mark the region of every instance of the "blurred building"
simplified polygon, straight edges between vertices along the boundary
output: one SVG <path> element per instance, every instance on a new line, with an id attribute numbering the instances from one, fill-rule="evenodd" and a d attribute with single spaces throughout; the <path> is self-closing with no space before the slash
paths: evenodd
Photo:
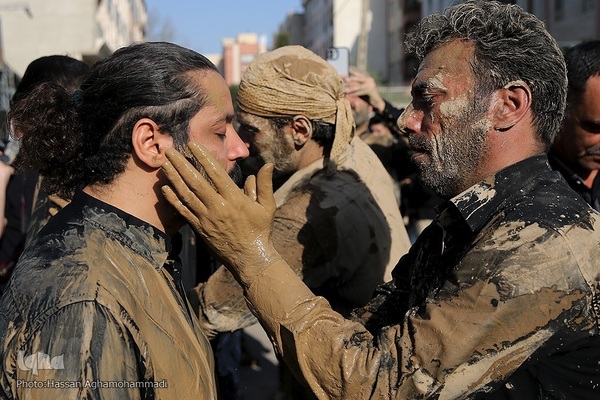
<path id="1" fill-rule="evenodd" d="M 385 80 L 389 85 L 405 85 L 411 81 L 415 76 L 418 65 L 418 61 L 415 56 L 406 54 L 403 43 L 406 35 L 412 31 L 421 18 L 421 0 L 386 0 L 387 32 L 387 50 L 386 57 L 388 64 L 388 74 Z"/>
<path id="2" fill-rule="evenodd" d="M 223 54 L 219 67 L 228 85 L 235 85 L 239 84 L 242 74 L 245 70 L 259 55 L 267 50 L 266 42 L 266 38 L 253 33 L 243 33 L 238 35 L 234 39 L 230 38 L 225 38 L 222 40 Z"/>
<path id="3" fill-rule="evenodd" d="M 528 11 L 534 14 L 544 21 L 549 31 L 563 49 L 569 47 L 582 41 L 600 39 L 600 2 L 593 0 L 555 0 L 551 1 L 537 0 L 518 0 L 515 2 Z"/>
<path id="4" fill-rule="evenodd" d="M 322 57 L 326 57 L 326 52 L 329 47 L 347 47 L 350 51 L 350 63 L 368 71 L 375 76 L 385 79 L 388 73 L 386 30 L 386 0 L 303 0 L 302 4 L 304 8 L 304 40 L 303 45 Z"/>
<path id="5" fill-rule="evenodd" d="M 147 16 L 145 0 L 30 0 L 22 1 L 0 0 L 0 59 L 3 73 L 0 82 L 0 111 L 8 109 L 7 101 L 12 95 L 16 84 L 30 62 L 42 56 L 53 55 L 67 55 L 90 64 L 103 57 L 128 44 L 145 40 L 147 20 Z"/>
<path id="6" fill-rule="evenodd" d="M 147 17 L 145 0 L 29 0 L 18 2 L 7 0 L 0 0 L 0 31 L 4 63 L 21 76 L 29 63 L 38 57 L 56 54 L 67 55 L 91 63 L 130 43 L 145 40 Z M 20 12 L 14 8 L 14 4 L 21 4 L 27 9 Z"/>
<path id="7" fill-rule="evenodd" d="M 516 4 L 544 21 L 548 30 L 563 49 L 586 40 L 600 39 L 600 2 L 592 0 L 500 0 L 505 3 Z M 432 13 L 441 11 L 445 8 L 459 2 L 459 0 L 422 0 L 423 6 L 422 11 L 424 16 Z"/>
<path id="8" fill-rule="evenodd" d="M 420 18 L 421 0 L 302 0 L 304 12 L 289 14 L 274 37 L 274 45 L 295 44 L 303 45 L 324 58 L 329 47 L 347 47 L 350 51 L 350 64 L 368 72 L 381 82 L 396 84 L 404 83 L 411 79 L 411 73 L 405 72 L 414 70 L 415 60 L 404 55 L 402 43 L 405 35 Z"/>
<path id="9" fill-rule="evenodd" d="M 219 53 L 211 53 L 207 54 L 202 54 L 207 58 L 221 71 L 222 71 L 222 65 L 223 55 Z"/>
<path id="10" fill-rule="evenodd" d="M 407 56 L 403 44 L 405 37 L 423 17 L 443 10 L 463 0 L 302 0 L 303 13 L 290 14 L 280 26 L 274 38 L 274 44 L 300 44 L 325 57 L 328 47 L 348 47 L 351 51 L 350 65 L 361 66 L 361 48 L 366 55 L 366 68 L 379 82 L 394 86 L 409 84 L 416 72 L 418 62 L 413 56 Z M 499 0 L 505 3 L 516 4 L 535 15 L 546 23 L 547 28 L 563 49 L 582 41 L 600 38 L 600 1 L 591 0 Z"/>
<path id="11" fill-rule="evenodd" d="M 275 48 L 287 45 L 304 45 L 304 29 L 305 21 L 303 13 L 289 13 L 284 21 L 280 25 L 278 30 L 275 34 L 273 40 L 273 47 Z"/>

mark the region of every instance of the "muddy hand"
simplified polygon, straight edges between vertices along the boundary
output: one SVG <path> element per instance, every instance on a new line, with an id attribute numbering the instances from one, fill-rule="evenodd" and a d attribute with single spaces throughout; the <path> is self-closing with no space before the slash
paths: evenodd
<path id="1" fill-rule="evenodd" d="M 272 191 L 272 177 L 273 165 L 266 164 L 255 177 L 251 177 L 247 180 L 243 191 L 238 188 L 218 162 L 201 146 L 193 142 L 188 145 L 192 153 L 204 170 L 205 175 L 196 169 L 179 153 L 174 149 L 170 149 L 166 152 L 168 160 L 163 166 L 163 170 L 172 185 L 161 188 L 165 197 L 189 222 L 244 286 L 248 286 L 257 274 L 272 263 L 280 259 L 272 244 L 271 237 L 275 204 Z"/>

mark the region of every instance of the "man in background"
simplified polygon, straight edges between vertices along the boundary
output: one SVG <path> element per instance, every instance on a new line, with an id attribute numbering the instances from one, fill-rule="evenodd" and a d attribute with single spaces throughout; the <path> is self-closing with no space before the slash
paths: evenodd
<path id="1" fill-rule="evenodd" d="M 600 41 L 596 40 L 578 44 L 567 51 L 565 55 L 568 77 L 567 107 L 565 117 L 560 130 L 549 154 L 550 163 L 553 168 L 561 173 L 573 190 L 583 197 L 593 208 L 600 211 L 600 176 L 597 172 L 600 168 Z"/>
<path id="2" fill-rule="evenodd" d="M 401 180 L 410 174 L 410 157 L 407 145 L 399 135 L 393 135 L 390 127 L 395 124 L 401 111 L 383 100 L 380 95 L 373 78 L 367 74 L 362 73 L 351 67 L 349 77 L 345 78 L 346 90 L 346 96 L 351 106 L 353 116 L 356 126 L 356 135 L 367 144 L 377 156 L 393 180 L 394 186 L 394 191 L 399 207 L 401 200 Z M 386 106 L 393 111 L 394 117 L 388 118 L 388 114 L 383 114 L 383 110 Z M 378 122 L 382 129 L 373 132 L 371 121 Z M 370 95 L 361 96 L 355 93 L 363 93 L 368 85 Z M 384 106 L 377 110 L 369 101 L 379 105 L 379 99 Z"/>
<path id="3" fill-rule="evenodd" d="M 357 135 L 371 147 L 394 180 L 396 193 L 411 242 L 415 241 L 418 236 L 432 221 L 436 214 L 435 207 L 443 200 L 418 180 L 416 165 L 411 161 L 412 151 L 408 148 L 407 137 L 399 129 L 397 122 L 404 109 L 396 107 L 382 97 L 374 78 L 368 74 L 351 67 L 349 76 L 345 79 L 346 89 L 346 95 L 352 107 L 353 113 L 357 126 Z"/>

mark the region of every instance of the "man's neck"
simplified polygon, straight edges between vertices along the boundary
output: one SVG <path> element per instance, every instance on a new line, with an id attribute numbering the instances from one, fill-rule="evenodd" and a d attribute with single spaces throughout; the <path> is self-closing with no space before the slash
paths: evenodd
<path id="1" fill-rule="evenodd" d="M 184 224 L 184 220 L 168 203 L 160 192 L 160 184 L 155 174 L 144 171 L 131 172 L 127 170 L 116 178 L 108 185 L 95 184 L 87 186 L 84 190 L 87 194 L 113 206 L 146 222 L 169 235 L 175 234 Z"/>
<path id="2" fill-rule="evenodd" d="M 588 189 L 592 189 L 593 187 L 594 182 L 598 172 L 598 170 L 581 170 L 581 172 L 579 172 L 575 171 L 575 172 L 579 177 L 584 184 Z"/>
<path id="3" fill-rule="evenodd" d="M 298 170 L 302 169 L 306 167 L 324 156 L 323 151 L 323 147 L 313 140 L 309 140 L 302 148 L 298 155 Z"/>

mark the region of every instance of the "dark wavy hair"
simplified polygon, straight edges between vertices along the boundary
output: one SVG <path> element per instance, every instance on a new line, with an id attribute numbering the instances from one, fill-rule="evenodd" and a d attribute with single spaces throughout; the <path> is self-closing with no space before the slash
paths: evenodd
<path id="1" fill-rule="evenodd" d="M 31 62 L 27 67 L 11 99 L 11 106 L 13 106 L 19 101 L 23 99 L 36 87 L 44 82 L 54 82 L 65 88 L 71 92 L 79 88 L 90 69 L 88 65 L 81 61 L 65 55 L 52 55 L 40 57 Z"/>
<path id="2" fill-rule="evenodd" d="M 16 103 L 9 113 L 8 118 L 14 132 L 23 132 L 21 149 L 27 156 L 21 161 L 25 167 L 39 172 L 44 178 L 44 189 L 49 193 L 57 193 L 70 198 L 78 187 L 96 183 L 107 184 L 123 171 L 132 151 L 131 131 L 140 118 L 150 118 L 164 131 L 172 135 L 176 144 L 185 144 L 188 140 L 189 121 L 204 105 L 206 100 L 204 89 L 193 82 L 193 74 L 202 71 L 217 71 L 216 67 L 205 57 L 193 51 L 174 44 L 161 42 L 148 42 L 127 46 L 95 64 L 80 89 L 72 93 L 61 86 L 50 82 L 39 85 L 25 98 Z"/>
<path id="3" fill-rule="evenodd" d="M 511 81 L 522 80 L 530 86 L 532 93 L 531 110 L 539 141 L 548 149 L 560 127 L 565 111 L 567 79 L 564 58 L 556 42 L 539 19 L 516 5 L 506 4 L 491 0 L 468 0 L 447 9 L 441 14 L 433 14 L 423 19 L 414 31 L 409 34 L 406 41 L 407 52 L 415 54 L 421 60 L 432 50 L 438 46 L 456 39 L 466 39 L 475 45 L 475 54 L 471 64 L 472 72 L 476 80 L 476 101 L 488 101 L 494 91 L 503 87 Z"/>

